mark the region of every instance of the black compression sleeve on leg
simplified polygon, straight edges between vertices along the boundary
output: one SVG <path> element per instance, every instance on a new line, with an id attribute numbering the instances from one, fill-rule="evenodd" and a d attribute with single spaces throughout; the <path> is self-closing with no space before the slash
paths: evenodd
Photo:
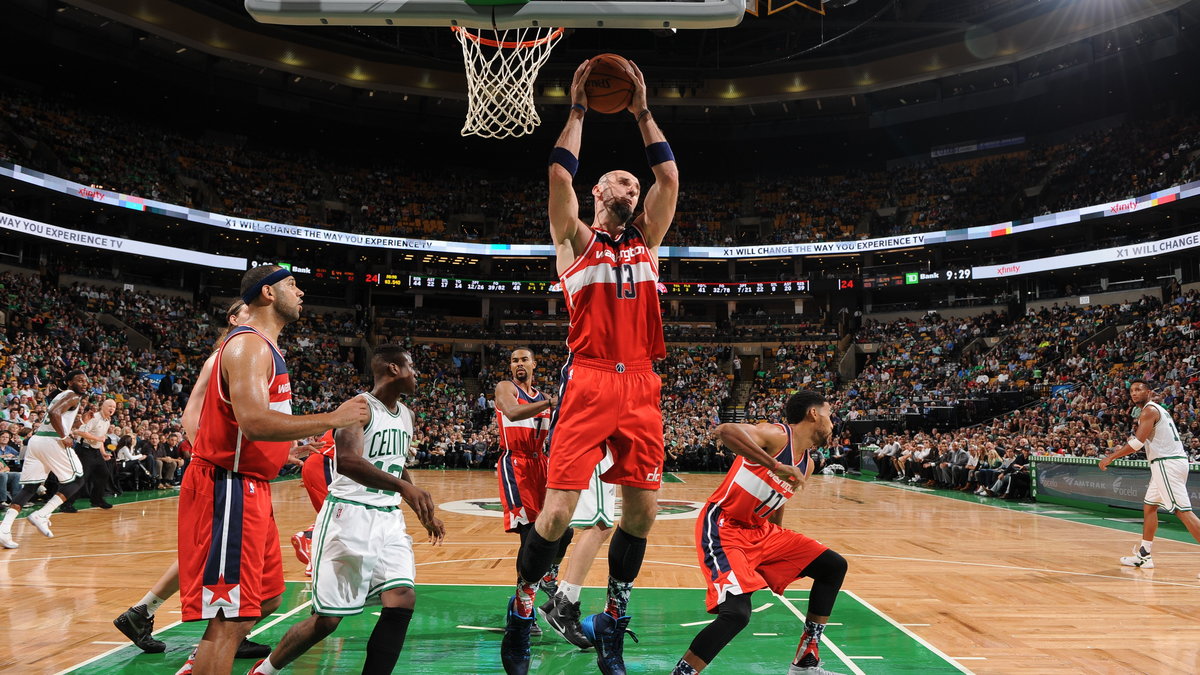
<path id="1" fill-rule="evenodd" d="M 618 526 L 612 537 L 609 552 L 609 573 L 611 578 L 617 581 L 627 583 L 634 581 L 640 571 L 645 552 L 647 539 L 630 535 Z"/>
<path id="2" fill-rule="evenodd" d="M 707 664 L 711 662 L 722 649 L 749 623 L 751 612 L 751 596 L 747 594 L 730 596 L 718 606 L 718 617 L 696 635 L 688 649 Z"/>
<path id="3" fill-rule="evenodd" d="M 363 675 L 388 675 L 393 672 L 404 642 L 407 630 L 413 614 L 413 608 L 384 607 L 368 641 L 366 661 L 362 670 Z"/>
<path id="4" fill-rule="evenodd" d="M 574 528 L 568 527 L 563 536 L 559 540 L 558 548 L 554 562 L 561 562 L 565 556 L 569 545 L 573 538 Z"/>
<path id="5" fill-rule="evenodd" d="M 816 616 L 830 616 L 838 592 L 843 582 L 847 569 L 847 561 L 832 549 L 828 549 L 819 556 L 802 571 L 800 575 L 814 579 L 810 594 L 808 608 L 808 614 Z"/>
<path id="6" fill-rule="evenodd" d="M 64 496 L 64 501 L 71 499 L 81 488 L 85 481 L 80 477 L 65 484 L 62 484 L 58 491 L 58 492 Z"/>
<path id="7" fill-rule="evenodd" d="M 23 507 L 27 505 L 37 494 L 38 484 L 24 484 L 21 488 L 11 500 L 12 505 Z"/>
<path id="8" fill-rule="evenodd" d="M 553 563 L 558 550 L 558 540 L 552 541 L 546 540 L 537 532 L 536 528 L 530 528 L 520 552 L 518 563 L 518 572 L 521 579 L 529 583 L 536 583 L 540 581 Z"/>

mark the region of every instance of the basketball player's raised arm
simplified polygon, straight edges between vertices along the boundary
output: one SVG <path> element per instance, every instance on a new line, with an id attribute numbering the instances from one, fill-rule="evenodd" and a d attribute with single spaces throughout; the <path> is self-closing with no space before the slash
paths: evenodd
<path id="1" fill-rule="evenodd" d="M 663 133 L 648 108 L 644 76 L 636 65 L 629 61 L 627 69 L 634 86 L 631 104 L 628 109 L 635 117 L 656 180 L 646 193 L 640 228 L 651 246 L 657 247 L 662 243 L 674 218 L 679 190 L 679 176 L 677 166 Z"/>
<path id="2" fill-rule="evenodd" d="M 776 425 L 763 423 L 757 425 L 726 423 L 718 426 L 714 433 L 722 445 L 751 462 L 767 467 L 774 473 L 792 477 L 801 484 L 805 479 L 804 473 L 796 467 L 777 461 L 775 457 L 787 442 L 787 434 Z"/>
<path id="3" fill-rule="evenodd" d="M 1098 465 L 1099 469 L 1106 470 L 1109 464 L 1114 460 L 1134 453 L 1141 449 L 1153 433 L 1160 416 L 1158 410 L 1151 406 L 1146 406 L 1139 416 L 1137 426 L 1131 440 L 1137 440 L 1137 448 L 1128 441 L 1118 450 L 1102 458 Z"/>
<path id="4" fill-rule="evenodd" d="M 324 433 L 328 429 L 365 424 L 369 419 L 369 406 L 363 398 L 356 397 L 344 403 L 333 412 L 308 415 L 291 415 L 270 408 L 269 382 L 274 371 L 272 350 L 264 340 L 246 338 L 239 335 L 227 342 L 221 360 L 221 374 L 225 380 L 233 413 L 243 434 L 251 440 L 274 441 L 290 441 Z"/>
<path id="5" fill-rule="evenodd" d="M 551 407 L 551 402 L 548 398 L 545 400 L 522 404 L 518 403 L 517 386 L 510 381 L 502 381 L 496 384 L 494 397 L 496 408 L 508 419 L 513 422 L 531 418 Z"/>
<path id="6" fill-rule="evenodd" d="M 590 237 L 590 229 L 579 219 L 579 205 L 573 184 L 574 174 L 577 169 L 586 99 L 584 84 L 591 68 L 590 61 L 584 61 L 576 70 L 571 88 L 572 107 L 565 126 L 552 151 L 548 171 L 549 193 L 549 216 L 552 242 L 556 248 L 560 264 L 569 253 L 568 265 L 584 250 Z"/>
<path id="7" fill-rule="evenodd" d="M 195 384 L 189 395 L 181 420 L 181 425 L 187 437 L 194 443 L 197 438 L 201 411 L 203 407 L 203 401 L 207 390 L 216 356 L 215 352 L 206 359 L 199 373 Z"/>
<path id="8" fill-rule="evenodd" d="M 383 471 L 373 465 L 363 456 L 364 430 L 359 424 L 339 429 L 334 433 L 337 472 L 366 487 L 399 494 L 404 501 L 409 504 L 422 523 L 428 522 L 434 515 L 434 506 L 431 495 L 423 489 L 402 478 Z"/>

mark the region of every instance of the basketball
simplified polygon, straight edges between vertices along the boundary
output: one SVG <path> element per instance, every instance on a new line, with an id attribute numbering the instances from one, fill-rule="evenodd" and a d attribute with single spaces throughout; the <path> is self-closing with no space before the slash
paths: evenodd
<path id="1" fill-rule="evenodd" d="M 585 84 L 588 108 L 606 114 L 618 113 L 626 109 L 631 104 L 634 86 L 626 70 L 627 60 L 617 54 L 605 53 L 592 58 L 592 68 Z"/>

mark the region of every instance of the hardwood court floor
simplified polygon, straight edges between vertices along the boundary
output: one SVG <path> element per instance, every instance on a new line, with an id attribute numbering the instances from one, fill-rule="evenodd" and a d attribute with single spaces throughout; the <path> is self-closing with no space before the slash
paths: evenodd
<path id="1" fill-rule="evenodd" d="M 816 476 L 788 508 L 784 524 L 818 538 L 847 557 L 851 567 L 838 605 L 827 635 L 834 645 L 854 642 L 852 651 L 842 650 L 850 665 L 823 649 L 832 670 L 868 673 L 912 672 L 891 656 L 916 642 L 939 656 L 941 667 L 920 672 L 1031 673 L 1200 673 L 1200 546 L 1160 539 L 1154 549 L 1158 570 L 1123 569 L 1116 562 L 1137 540 L 1136 534 L 838 477 Z M 54 517 L 55 539 L 45 539 L 22 519 L 14 529 L 22 548 L 0 552 L 0 618 L 8 637 L 0 645 L 0 672 L 57 674 L 125 643 L 110 621 L 143 593 L 174 557 L 175 497 Z M 512 581 L 516 538 L 501 531 L 501 519 L 484 515 L 497 490 L 491 472 L 424 472 L 415 475 L 441 505 L 460 500 L 460 511 L 478 510 L 480 516 L 441 510 L 450 535 L 444 547 L 416 544 L 418 595 L 422 585 L 506 585 Z M 638 583 L 641 587 L 692 589 L 703 586 L 692 543 L 694 518 L 684 502 L 702 502 L 721 479 L 717 474 L 682 474 L 686 482 L 665 484 L 661 495 L 675 515 L 657 522 Z M 684 650 L 699 625 L 663 631 L 638 618 L 636 589 L 631 610 L 643 643 L 627 646 L 631 672 L 657 672 Z M 276 483 L 275 498 L 288 580 L 303 583 L 302 567 L 290 553 L 289 535 L 311 523 L 314 514 L 299 482 Z M 755 615 L 740 641 L 755 632 L 782 632 L 778 639 L 755 650 L 764 664 L 786 664 L 800 629 L 770 612 Z M 705 618 L 699 605 L 702 595 L 697 591 L 669 600 L 672 609 Z M 759 672 L 739 665 L 741 650 L 717 659 L 710 673 Z M 889 627 L 870 653 L 859 642 L 866 622 Z M 477 649 L 476 672 L 499 672 L 493 650 Z M 159 630 L 178 620 L 178 601 L 172 598 L 158 613 Z M 784 595 L 802 613 L 808 582 L 801 580 Z M 594 566 L 587 583 L 602 586 L 606 567 L 602 560 Z M 761 591 L 753 604 L 785 606 L 782 599 Z M 536 672 L 576 672 L 578 657 L 569 670 L 549 664 Z M 454 601 L 455 590 L 438 589 L 441 604 Z M 127 672 L 174 672 L 139 661 L 148 666 Z M 176 631 L 164 635 L 175 650 Z M 502 587 L 487 593 L 503 598 Z M 280 631 L 295 618 L 278 623 Z"/>

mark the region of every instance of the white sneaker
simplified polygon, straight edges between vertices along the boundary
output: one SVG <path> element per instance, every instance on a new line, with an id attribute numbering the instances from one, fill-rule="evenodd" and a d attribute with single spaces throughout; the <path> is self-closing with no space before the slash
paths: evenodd
<path id="1" fill-rule="evenodd" d="M 15 549 L 19 547 L 19 544 L 12 538 L 11 533 L 0 532 L 0 546 L 6 549 Z"/>
<path id="2" fill-rule="evenodd" d="M 1133 555 L 1121 557 L 1120 562 L 1122 565 L 1144 569 L 1153 569 L 1155 565 L 1150 554 L 1142 555 L 1140 544 L 1133 550 Z"/>
<path id="3" fill-rule="evenodd" d="M 53 538 L 53 534 L 50 528 L 50 521 L 49 517 L 40 515 L 36 512 L 29 515 L 27 519 L 30 524 L 34 525 L 35 528 L 45 536 L 49 538 Z"/>

